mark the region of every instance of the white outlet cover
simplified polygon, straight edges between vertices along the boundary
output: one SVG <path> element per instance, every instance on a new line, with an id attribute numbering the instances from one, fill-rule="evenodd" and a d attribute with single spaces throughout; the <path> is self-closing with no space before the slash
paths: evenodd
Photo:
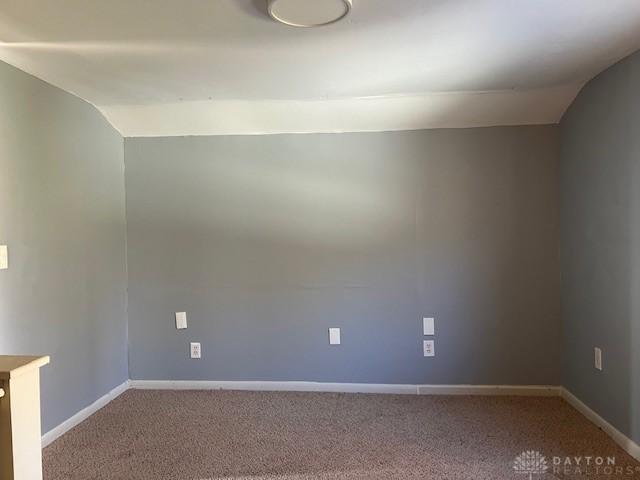
<path id="1" fill-rule="evenodd" d="M 187 327 L 187 319 L 186 312 L 176 312 L 175 315 L 176 329 L 186 329 Z"/>
<path id="2" fill-rule="evenodd" d="M 340 334 L 340 328 L 329 328 L 329 344 L 332 345 L 338 345 L 341 343 Z"/>
<path id="3" fill-rule="evenodd" d="M 199 343 L 194 342 L 190 343 L 190 355 L 192 359 L 200 359 L 201 357 L 201 344 Z"/>
<path id="4" fill-rule="evenodd" d="M 428 336 L 426 335 L 431 336 L 435 335 L 435 322 L 434 318 L 429 317 L 429 318 L 425 317 L 424 319 L 423 317 L 423 335 Z"/>
<path id="5" fill-rule="evenodd" d="M 602 352 L 601 348 L 595 347 L 594 352 L 594 365 L 597 370 L 601 371 L 603 370 L 602 361 Z"/>
<path id="6" fill-rule="evenodd" d="M 434 340 L 424 340 L 423 343 L 423 349 L 424 357 L 434 357 L 435 355 L 435 344 Z"/>
<path id="7" fill-rule="evenodd" d="M 0 270 L 7 269 L 8 269 L 8 249 L 7 245 L 0 245 Z"/>

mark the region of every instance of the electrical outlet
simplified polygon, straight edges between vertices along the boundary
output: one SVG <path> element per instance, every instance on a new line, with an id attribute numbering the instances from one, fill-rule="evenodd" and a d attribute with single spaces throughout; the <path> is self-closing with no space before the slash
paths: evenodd
<path id="1" fill-rule="evenodd" d="M 192 342 L 190 345 L 190 355 L 192 359 L 200 359 L 201 357 L 201 344 Z"/>
<path id="2" fill-rule="evenodd" d="M 424 340 L 423 343 L 423 349 L 424 357 L 434 357 L 435 355 L 435 344 L 434 340 Z"/>
<path id="3" fill-rule="evenodd" d="M 595 347 L 594 352 L 594 365 L 597 370 L 601 371 L 603 370 L 602 357 L 602 352 L 601 348 L 597 347 Z"/>
<path id="4" fill-rule="evenodd" d="M 0 270 L 4 269 L 8 269 L 8 249 L 7 245 L 0 245 Z"/>

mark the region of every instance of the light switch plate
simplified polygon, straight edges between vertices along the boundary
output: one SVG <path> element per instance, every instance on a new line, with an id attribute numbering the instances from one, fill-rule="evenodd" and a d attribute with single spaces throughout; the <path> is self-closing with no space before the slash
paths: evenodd
<path id="1" fill-rule="evenodd" d="M 434 357 L 435 355 L 435 347 L 434 340 L 424 340 L 423 343 L 423 349 L 424 357 Z"/>
<path id="2" fill-rule="evenodd" d="M 429 318 L 425 317 L 424 319 L 423 317 L 423 335 L 428 336 L 426 335 L 431 336 L 435 335 L 435 327 L 434 322 L 435 324 L 434 318 Z"/>
<path id="3" fill-rule="evenodd" d="M 597 370 L 601 371 L 603 370 L 602 361 L 602 352 L 601 348 L 595 347 L 594 350 L 594 365 Z"/>
<path id="4" fill-rule="evenodd" d="M 329 344 L 332 345 L 338 345 L 341 343 L 340 334 L 340 328 L 329 328 Z"/>
<path id="5" fill-rule="evenodd" d="M 186 312 L 175 312 L 176 329 L 186 329 L 187 327 L 187 321 Z"/>
<path id="6" fill-rule="evenodd" d="M 7 245 L 0 245 L 0 270 L 7 269 L 8 269 L 8 249 Z"/>
<path id="7" fill-rule="evenodd" d="M 202 344 L 194 342 L 190 343 L 190 355 L 192 359 L 200 359 L 201 357 L 201 345 Z"/>

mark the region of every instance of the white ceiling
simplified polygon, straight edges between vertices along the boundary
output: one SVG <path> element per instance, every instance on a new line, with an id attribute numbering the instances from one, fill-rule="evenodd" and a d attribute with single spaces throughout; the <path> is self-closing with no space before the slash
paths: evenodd
<path id="1" fill-rule="evenodd" d="M 355 0 L 352 15 L 339 24 L 315 29 L 301 29 L 277 24 L 268 18 L 264 0 L 0 0 L 0 59 L 75 94 L 97 106 L 125 136 L 382 130 L 557 122 L 584 82 L 617 60 L 640 48 L 640 0 Z"/>

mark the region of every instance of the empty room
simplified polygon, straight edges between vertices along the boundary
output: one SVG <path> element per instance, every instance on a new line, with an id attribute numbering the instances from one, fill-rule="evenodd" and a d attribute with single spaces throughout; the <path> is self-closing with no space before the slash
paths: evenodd
<path id="1" fill-rule="evenodd" d="M 450 480 L 640 479 L 640 0 L 0 0 L 0 480 Z"/>

